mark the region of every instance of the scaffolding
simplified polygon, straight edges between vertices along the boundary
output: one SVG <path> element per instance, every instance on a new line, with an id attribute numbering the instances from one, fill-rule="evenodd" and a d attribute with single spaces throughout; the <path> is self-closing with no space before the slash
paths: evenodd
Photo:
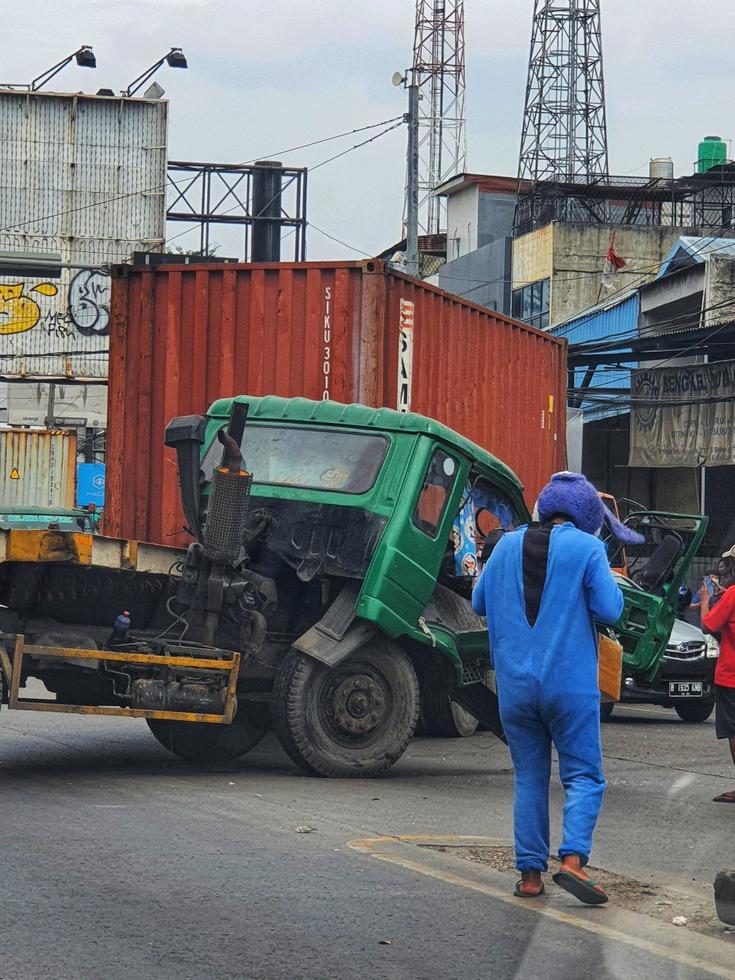
<path id="1" fill-rule="evenodd" d="M 553 180 L 539 181 L 521 190 L 516 209 L 514 233 L 517 237 L 556 221 L 623 226 L 649 226 L 687 228 L 703 232 L 726 233 L 735 229 L 735 165 L 727 164 L 699 174 L 678 178 L 648 178 L 610 175 L 597 181 L 582 183 Z"/>

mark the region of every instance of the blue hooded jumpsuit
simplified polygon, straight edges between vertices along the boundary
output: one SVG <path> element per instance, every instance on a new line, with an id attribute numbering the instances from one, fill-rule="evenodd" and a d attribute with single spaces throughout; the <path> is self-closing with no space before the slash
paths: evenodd
<path id="1" fill-rule="evenodd" d="M 534 625 L 527 618 L 528 575 L 524 584 L 524 539 L 528 528 L 505 534 L 496 547 L 475 588 L 472 601 L 475 612 L 487 617 L 491 653 L 496 672 L 500 712 L 515 771 L 514 829 L 517 868 L 521 871 L 546 871 L 549 854 L 549 790 L 552 741 L 558 753 L 560 774 L 565 793 L 561 855 L 577 854 L 586 865 L 591 848 L 592 838 L 604 791 L 600 730 L 596 621 L 613 625 L 623 611 L 623 597 L 610 571 L 604 546 L 599 539 L 567 523 L 554 526 L 549 536 L 546 572 Z"/>

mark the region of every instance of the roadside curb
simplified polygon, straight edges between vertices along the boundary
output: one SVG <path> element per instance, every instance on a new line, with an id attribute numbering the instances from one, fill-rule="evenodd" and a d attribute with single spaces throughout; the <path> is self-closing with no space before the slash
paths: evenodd
<path id="1" fill-rule="evenodd" d="M 348 847 L 363 854 L 395 865 L 404 869 L 443 881 L 452 886 L 472 890 L 550 920 L 565 924 L 638 949 L 672 963 L 681 965 L 724 980 L 732 980 L 735 945 L 726 938 L 716 939 L 608 905 L 593 908 L 580 905 L 563 893 L 550 890 L 543 899 L 533 900 L 515 898 L 512 893 L 512 877 L 484 865 L 463 861 L 460 870 L 456 856 L 446 850 L 438 851 L 437 847 L 497 846 L 497 839 L 475 837 L 412 835 L 357 839 L 347 842 Z"/>

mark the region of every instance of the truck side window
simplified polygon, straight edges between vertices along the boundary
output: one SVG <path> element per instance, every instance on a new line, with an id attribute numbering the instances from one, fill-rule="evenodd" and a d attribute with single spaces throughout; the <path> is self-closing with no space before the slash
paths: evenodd
<path id="1" fill-rule="evenodd" d="M 457 464 L 454 458 L 442 450 L 436 449 L 431 458 L 413 516 L 413 524 L 429 537 L 436 538 L 448 501 L 457 471 Z"/>

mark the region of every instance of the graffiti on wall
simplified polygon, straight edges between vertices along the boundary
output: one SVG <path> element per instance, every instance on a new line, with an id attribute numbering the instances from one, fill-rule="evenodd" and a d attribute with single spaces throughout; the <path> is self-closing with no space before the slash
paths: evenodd
<path id="1" fill-rule="evenodd" d="M 22 282 L 8 285 L 0 283 L 0 334 L 16 334 L 23 333 L 33 328 L 40 321 L 42 314 L 41 306 L 36 300 L 24 292 L 26 284 Z M 57 296 L 58 290 L 53 283 L 44 282 L 32 287 L 30 291 L 46 297 Z"/>
<path id="2" fill-rule="evenodd" d="M 85 336 L 104 335 L 109 334 L 109 318 L 111 291 L 111 281 L 109 275 L 99 270 L 84 270 L 77 273 L 70 283 L 68 295 L 68 309 L 73 324 L 77 331 Z"/>
<path id="3" fill-rule="evenodd" d="M 74 275 L 68 287 L 65 303 L 47 301 L 59 296 L 60 289 L 53 283 L 41 282 L 33 285 L 23 282 L 0 284 L 0 334 L 23 334 L 35 328 L 50 336 L 61 338 L 77 333 L 87 337 L 106 336 L 109 332 L 109 321 L 111 282 L 109 275 L 100 270 L 81 270 Z"/>

